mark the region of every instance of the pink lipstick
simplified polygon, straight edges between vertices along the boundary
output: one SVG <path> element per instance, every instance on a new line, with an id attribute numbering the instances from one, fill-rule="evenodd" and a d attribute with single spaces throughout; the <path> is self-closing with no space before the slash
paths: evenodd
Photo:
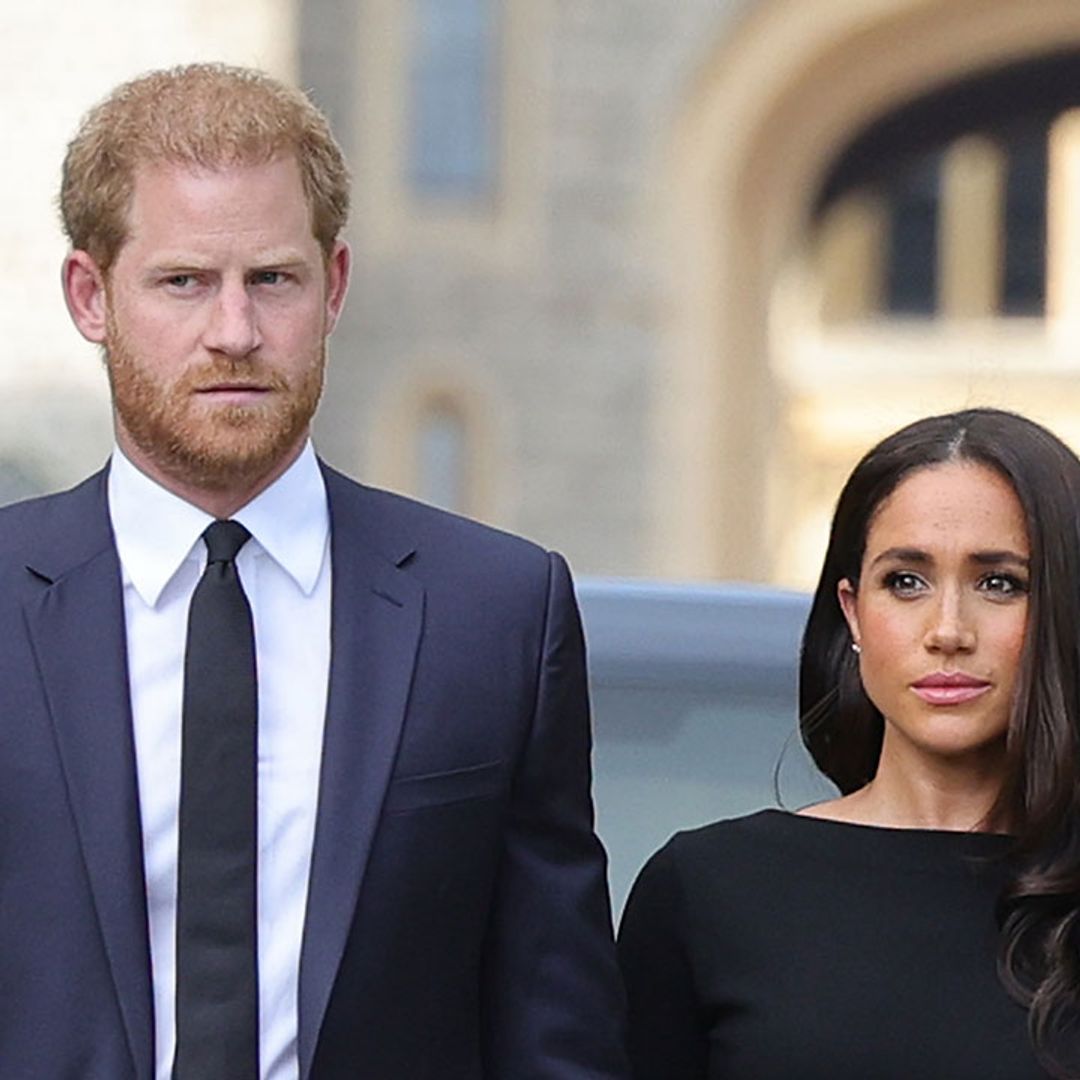
<path id="1" fill-rule="evenodd" d="M 923 700 L 930 704 L 938 706 L 946 706 L 966 703 L 982 695 L 991 688 L 992 683 L 961 672 L 937 672 L 924 677 L 911 684 L 911 689 Z"/>

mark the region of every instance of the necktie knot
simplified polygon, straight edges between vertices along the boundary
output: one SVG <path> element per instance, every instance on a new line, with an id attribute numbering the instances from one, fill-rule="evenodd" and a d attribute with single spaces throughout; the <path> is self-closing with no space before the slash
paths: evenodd
<path id="1" fill-rule="evenodd" d="M 207 527 L 202 535 L 208 551 L 208 564 L 219 562 L 232 562 L 240 550 L 250 537 L 248 530 L 239 522 L 231 520 L 216 520 Z"/>

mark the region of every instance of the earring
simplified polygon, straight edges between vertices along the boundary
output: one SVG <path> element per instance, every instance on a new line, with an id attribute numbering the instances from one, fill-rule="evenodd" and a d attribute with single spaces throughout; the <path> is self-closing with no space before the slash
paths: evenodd
<path id="1" fill-rule="evenodd" d="M 858 642 L 852 641 L 851 646 L 852 651 L 856 654 L 861 654 L 861 647 Z"/>

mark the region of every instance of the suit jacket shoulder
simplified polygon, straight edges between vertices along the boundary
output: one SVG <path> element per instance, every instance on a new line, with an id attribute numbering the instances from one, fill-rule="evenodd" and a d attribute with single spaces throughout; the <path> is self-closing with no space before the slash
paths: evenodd
<path id="1" fill-rule="evenodd" d="M 0 576 L 24 578 L 27 571 L 47 581 L 54 581 L 71 569 L 99 555 L 113 544 L 107 505 L 107 466 L 69 490 L 26 500 L 0 508 Z"/>
<path id="2" fill-rule="evenodd" d="M 377 553 L 395 565 L 407 569 L 425 584 L 451 570 L 463 586 L 473 578 L 483 581 L 489 589 L 497 581 L 510 588 L 538 577 L 546 583 L 550 570 L 551 554 L 536 543 L 398 494 L 360 484 L 324 465 L 333 528 L 344 533 L 345 544 L 358 543 Z"/>

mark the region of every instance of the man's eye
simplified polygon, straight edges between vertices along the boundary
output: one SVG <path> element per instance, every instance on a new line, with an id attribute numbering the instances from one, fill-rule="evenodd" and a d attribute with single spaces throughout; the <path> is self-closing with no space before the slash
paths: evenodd
<path id="1" fill-rule="evenodd" d="M 178 273 L 167 276 L 164 280 L 166 285 L 175 288 L 183 289 L 192 287 L 196 282 L 196 278 L 194 274 L 186 273 Z"/>
<path id="2" fill-rule="evenodd" d="M 252 277 L 252 283 L 259 285 L 276 285 L 285 282 L 285 273 L 275 270 L 265 270 L 255 273 Z"/>

